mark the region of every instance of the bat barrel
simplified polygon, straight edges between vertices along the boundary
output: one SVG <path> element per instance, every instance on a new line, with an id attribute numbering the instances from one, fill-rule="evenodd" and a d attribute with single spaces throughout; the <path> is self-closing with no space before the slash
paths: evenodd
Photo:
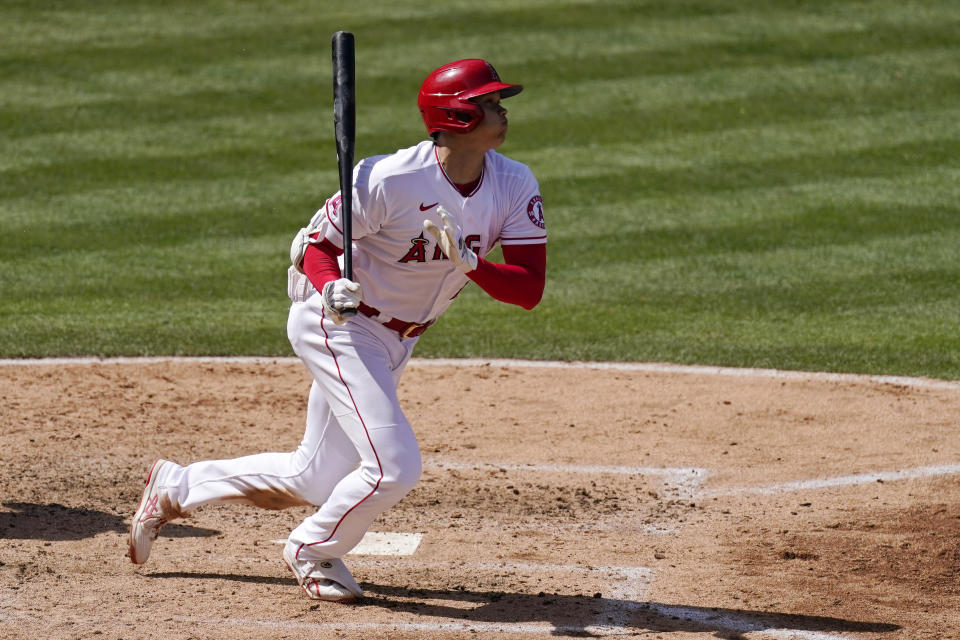
<path id="1" fill-rule="evenodd" d="M 344 277 L 352 280 L 352 177 L 354 160 L 355 134 L 355 49 L 353 33 L 338 30 L 332 38 L 334 112 L 335 136 L 338 159 L 341 199 L 341 217 L 344 239 Z"/>

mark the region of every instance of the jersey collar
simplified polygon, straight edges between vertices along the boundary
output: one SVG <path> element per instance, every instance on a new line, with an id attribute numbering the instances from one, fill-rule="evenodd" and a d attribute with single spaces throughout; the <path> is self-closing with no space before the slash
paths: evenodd
<path id="1" fill-rule="evenodd" d="M 485 176 L 485 168 L 486 162 L 484 162 L 484 166 L 482 167 L 481 174 L 472 190 L 467 194 L 462 194 L 457 184 L 453 182 L 444 170 L 437 151 L 438 147 L 434 143 L 434 155 L 438 168 L 444 177 L 451 186 L 453 188 L 464 197 L 470 197 L 476 194 L 481 187 Z"/>

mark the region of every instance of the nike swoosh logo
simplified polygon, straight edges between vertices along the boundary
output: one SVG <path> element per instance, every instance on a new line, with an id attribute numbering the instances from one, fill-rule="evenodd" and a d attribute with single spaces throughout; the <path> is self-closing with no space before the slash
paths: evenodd
<path id="1" fill-rule="evenodd" d="M 438 205 L 439 203 L 440 202 L 436 202 L 430 205 L 425 205 L 422 203 L 419 205 L 420 211 L 426 211 Z"/>

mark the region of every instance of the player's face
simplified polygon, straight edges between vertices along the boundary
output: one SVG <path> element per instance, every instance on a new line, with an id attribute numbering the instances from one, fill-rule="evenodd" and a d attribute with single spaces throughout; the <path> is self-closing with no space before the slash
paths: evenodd
<path id="1" fill-rule="evenodd" d="M 490 149 L 498 147 L 504 142 L 509 124 L 506 116 L 507 110 L 501 106 L 501 100 L 500 91 L 490 93 L 480 96 L 474 100 L 484 111 L 483 119 L 478 127 L 466 135 L 475 136 L 477 143 Z"/>

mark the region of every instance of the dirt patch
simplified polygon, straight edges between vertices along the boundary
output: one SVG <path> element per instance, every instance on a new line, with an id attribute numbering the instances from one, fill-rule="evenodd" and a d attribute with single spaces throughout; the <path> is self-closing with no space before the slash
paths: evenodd
<path id="1" fill-rule="evenodd" d="M 0 528 L 0 636 L 15 638 L 317 638 L 590 637 L 735 638 L 793 637 L 921 639 L 960 637 L 960 438 L 956 438 L 960 388 L 895 385 L 855 378 L 825 379 L 491 365 L 454 367 L 413 363 L 401 384 L 401 400 L 419 438 L 426 468 L 419 486 L 375 523 L 374 531 L 420 533 L 423 539 L 414 556 L 347 556 L 348 563 L 367 595 L 356 605 L 321 605 L 307 600 L 281 562 L 277 544 L 312 508 L 297 505 L 278 512 L 239 504 L 205 507 L 165 529 L 148 564 L 136 569 L 126 557 L 126 532 L 150 464 L 159 455 L 181 463 L 295 448 L 299 441 L 310 379 L 298 361 L 284 360 L 252 362 L 178 361 L 0 366 L 0 422 L 3 432 Z M 869 473 L 932 468 L 927 474 L 877 482 Z M 841 485 L 803 481 L 858 476 L 862 479 Z"/>

